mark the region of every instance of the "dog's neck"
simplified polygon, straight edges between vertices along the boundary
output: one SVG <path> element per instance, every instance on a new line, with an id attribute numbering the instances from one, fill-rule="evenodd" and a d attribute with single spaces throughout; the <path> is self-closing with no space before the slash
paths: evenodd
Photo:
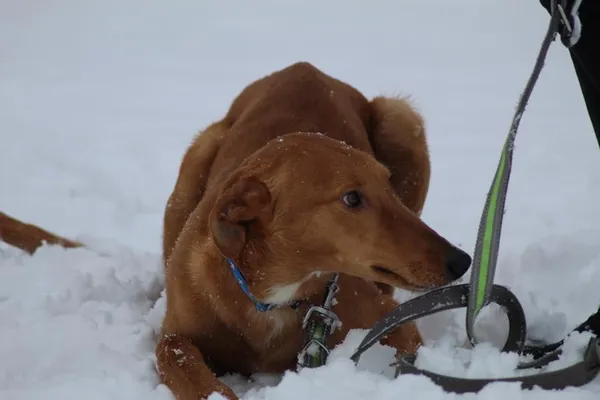
<path id="1" fill-rule="evenodd" d="M 327 280 L 325 275 L 319 272 L 309 272 L 301 273 L 299 268 L 294 268 L 290 260 L 279 262 L 281 263 L 270 262 L 260 257 L 250 256 L 246 253 L 234 260 L 227 260 L 229 268 L 229 280 L 237 282 L 239 291 L 244 293 L 255 305 L 258 311 L 266 311 L 276 308 L 296 306 L 298 302 L 309 301 L 316 295 L 322 296 Z M 265 253 L 253 251 L 252 255 Z"/>
<path id="2" fill-rule="evenodd" d="M 237 264 L 234 259 L 226 259 L 232 273 L 240 288 L 253 303 L 258 311 L 265 312 L 280 307 L 286 307 L 288 306 L 294 309 L 298 307 L 301 301 L 299 300 L 292 300 L 303 282 L 294 283 L 286 285 L 273 287 L 269 289 L 271 293 L 266 302 L 264 302 L 255 297 L 247 282 L 243 273 Z"/>

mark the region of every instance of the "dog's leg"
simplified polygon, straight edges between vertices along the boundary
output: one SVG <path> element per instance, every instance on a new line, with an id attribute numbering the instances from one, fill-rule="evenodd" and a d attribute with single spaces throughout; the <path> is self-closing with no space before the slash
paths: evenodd
<path id="1" fill-rule="evenodd" d="M 336 330 L 331 338 L 331 345 L 336 345 L 342 342 L 350 329 L 369 329 L 383 316 L 399 305 L 391 296 L 382 296 L 376 286 L 369 282 L 348 275 L 340 274 L 339 283 L 340 290 L 336 297 L 336 304 L 333 309 L 343 323 L 341 329 Z M 413 354 L 422 343 L 421 335 L 414 323 L 406 323 L 398 328 L 382 339 L 381 343 L 395 348 L 398 354 Z M 349 290 L 344 288 L 352 288 Z"/>
<path id="2" fill-rule="evenodd" d="M 202 355 L 197 347 L 180 334 L 168 334 L 163 336 L 159 342 L 156 350 L 158 371 L 163 382 L 167 385 L 178 400 L 190 400 L 207 399 L 212 393 L 217 392 L 231 400 L 238 399 L 233 390 L 219 380 L 206 364 Z"/>
<path id="3" fill-rule="evenodd" d="M 37 248 L 41 246 L 45 243 L 53 245 L 59 245 L 68 248 L 82 247 L 82 244 L 59 236 L 33 225 L 22 222 L 5 214 L 0 211 L 0 240 L 27 252 L 32 255 Z"/>
<path id="4" fill-rule="evenodd" d="M 381 339 L 381 344 L 390 346 L 396 349 L 396 356 L 412 355 L 416 354 L 417 350 L 423 343 L 422 337 L 417 327 L 415 322 L 409 322 L 399 327 Z M 378 316 L 381 317 L 385 314 L 393 310 L 398 304 L 388 304 L 383 313 Z"/>
<path id="5" fill-rule="evenodd" d="M 197 135 L 194 141 L 185 154 L 180 167 L 179 175 L 174 188 L 168 200 L 164 215 L 163 256 L 166 263 L 175 245 L 177 239 L 189 216 L 201 200 L 205 190 L 210 170 L 219 149 L 221 140 L 227 128 L 225 121 L 219 121 L 208 126 L 204 131 Z"/>

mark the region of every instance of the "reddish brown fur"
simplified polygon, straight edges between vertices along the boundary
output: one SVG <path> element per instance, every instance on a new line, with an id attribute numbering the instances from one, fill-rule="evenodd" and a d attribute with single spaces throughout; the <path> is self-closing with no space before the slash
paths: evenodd
<path id="1" fill-rule="evenodd" d="M 0 240 L 25 251 L 31 254 L 38 248 L 44 244 L 55 245 L 59 245 L 68 248 L 80 247 L 82 244 L 61 237 L 33 225 L 22 222 L 6 214 L 0 212 Z"/>
<path id="2" fill-rule="evenodd" d="M 335 271 L 340 273 L 340 289 L 334 309 L 344 325 L 329 338 L 330 348 L 341 342 L 351 328 L 367 328 L 397 305 L 390 294 L 393 286 L 417 290 L 445 284 L 447 256 L 454 247 L 419 219 L 428 190 L 430 169 L 423 119 L 404 99 L 377 97 L 370 102 L 354 88 L 321 72 L 308 63 L 298 63 L 251 83 L 235 100 L 224 118 L 201 131 L 184 155 L 177 180 L 165 210 L 163 248 L 166 278 L 167 306 L 160 339 L 156 349 L 158 372 L 178 400 L 205 398 L 216 391 L 234 400 L 236 394 L 216 377 L 227 372 L 249 374 L 260 372 L 280 373 L 294 367 L 304 339 L 301 322 L 309 304 L 321 304 L 327 282 Z M 0 238 L 31 253 L 44 242 L 72 247 L 81 245 L 0 213 Z M 278 304 L 292 299 L 305 301 L 297 310 L 284 306 L 261 314 L 241 290 L 228 267 L 225 257 L 236 259 L 255 297 Z M 407 324 L 388 335 L 382 342 L 395 347 L 399 353 L 414 352 L 422 340 L 414 324 Z M 346 209 L 339 198 L 348 190 L 362 190 L 366 205 L 359 209 Z"/>
<path id="3" fill-rule="evenodd" d="M 179 400 L 206 397 L 216 390 L 233 399 L 236 395 L 216 377 L 224 373 L 282 372 L 294 368 L 304 338 L 300 322 L 307 308 L 306 302 L 297 311 L 286 306 L 261 314 L 241 290 L 228 267 L 225 256 L 236 259 L 254 295 L 265 301 L 282 302 L 292 299 L 307 299 L 307 303 L 320 304 L 331 272 L 341 272 L 339 300 L 334 309 L 342 319 L 343 327 L 330 338 L 329 346 L 336 346 L 352 328 L 366 328 L 397 305 L 389 294 L 392 286 L 419 289 L 447 284 L 444 268 L 446 254 L 451 245 L 418 218 L 425 201 L 431 175 L 423 119 L 404 99 L 378 97 L 369 102 L 357 90 L 325 74 L 308 63 L 298 63 L 251 83 L 235 100 L 224 118 L 200 132 L 186 153 L 164 215 L 164 253 L 166 268 L 167 309 L 157 350 L 159 372 Z M 422 341 L 415 326 L 409 324 L 389 335 L 384 341 L 402 353 L 413 352 Z M 362 210 L 346 210 L 339 199 L 345 191 L 359 188 L 365 193 L 367 204 Z M 373 270 L 374 265 L 387 267 L 389 273 Z"/>

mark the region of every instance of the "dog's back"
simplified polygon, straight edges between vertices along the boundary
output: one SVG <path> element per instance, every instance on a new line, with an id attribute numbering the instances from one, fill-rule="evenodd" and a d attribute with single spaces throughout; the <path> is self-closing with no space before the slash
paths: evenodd
<path id="1" fill-rule="evenodd" d="M 242 90 L 232 103 L 224 118 L 210 125 L 199 134 L 184 155 L 175 187 L 169 199 L 164 217 L 163 256 L 167 260 L 189 216 L 208 191 L 214 194 L 220 192 L 220 187 L 235 170 L 250 156 L 270 141 L 285 134 L 297 132 L 319 132 L 372 155 L 389 167 L 392 172 L 391 181 L 398 194 L 409 208 L 418 214 L 423 206 L 429 182 L 429 161 L 422 118 L 404 99 L 378 97 L 370 101 L 355 88 L 328 75 L 307 62 L 298 62 L 255 81 Z M 205 201 L 214 202 L 216 197 Z"/>
<path id="2" fill-rule="evenodd" d="M 322 132 L 335 139 L 343 141 L 355 148 L 372 153 L 367 132 L 370 122 L 372 110 L 368 100 L 354 88 L 324 73 L 307 62 L 299 62 L 265 77 L 246 87 L 234 101 L 224 121 L 229 126 L 214 164 L 213 175 L 215 179 L 223 180 L 224 176 L 241 163 L 243 159 L 276 137 L 292 132 Z"/>

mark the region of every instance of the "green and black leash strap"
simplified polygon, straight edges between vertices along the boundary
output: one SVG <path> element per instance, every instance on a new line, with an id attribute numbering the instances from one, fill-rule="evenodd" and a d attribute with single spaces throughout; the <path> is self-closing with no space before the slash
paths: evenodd
<path id="1" fill-rule="evenodd" d="M 514 142 L 520 121 L 528 101 L 542 69 L 548 50 L 558 31 L 562 14 L 564 19 L 565 0 L 552 0 L 551 19 L 533 70 L 518 104 L 508 135 L 505 142 L 493 181 L 487 196 L 485 206 L 481 217 L 473 261 L 471 281 L 469 285 L 457 285 L 438 289 L 404 303 L 378 321 L 365 337 L 352 358 L 357 363 L 360 355 L 386 334 L 404 323 L 432 314 L 447 310 L 467 307 L 466 329 L 470 342 L 475 345 L 474 325 L 478 314 L 488 303 L 496 303 L 506 311 L 509 321 L 509 335 L 502 350 L 523 353 L 526 337 L 526 320 L 521 304 L 511 291 L 504 287 L 493 283 L 499 247 L 506 195 L 511 171 Z M 597 338 L 591 338 L 582 361 L 560 370 L 526 376 L 495 379 L 466 379 L 447 376 L 420 369 L 414 365 L 415 355 L 401 357 L 397 364 L 397 374 L 418 374 L 427 376 L 448 391 L 461 393 L 478 391 L 489 383 L 501 381 L 508 382 L 520 382 L 525 389 L 537 386 L 547 389 L 560 389 L 570 386 L 581 386 L 593 380 L 600 371 L 600 343 Z M 519 364 L 517 369 L 540 368 L 557 359 L 560 353 L 560 348 L 532 362 Z"/>
<path id="2" fill-rule="evenodd" d="M 476 344 L 474 329 L 475 320 L 482 309 L 489 301 L 495 273 L 500 242 L 505 203 L 512 166 L 514 142 L 522 116 L 543 67 L 548 50 L 558 30 L 561 17 L 557 11 L 557 1 L 553 0 L 552 14 L 548 29 L 531 75 L 521 96 L 506 139 L 492 184 L 489 190 L 481 217 L 473 259 L 472 273 L 470 283 L 471 289 L 468 302 L 466 322 L 467 334 L 472 344 Z"/>
<path id="3" fill-rule="evenodd" d="M 328 283 L 325 297 L 322 306 L 311 306 L 308 310 L 303 321 L 303 329 L 306 335 L 305 345 L 298 356 L 297 368 L 316 368 L 325 365 L 329 354 L 329 350 L 327 346 L 327 340 L 332 333 L 339 327 L 340 323 L 338 316 L 332 309 L 334 303 L 335 297 L 339 290 L 338 282 L 340 275 L 336 273 Z"/>

